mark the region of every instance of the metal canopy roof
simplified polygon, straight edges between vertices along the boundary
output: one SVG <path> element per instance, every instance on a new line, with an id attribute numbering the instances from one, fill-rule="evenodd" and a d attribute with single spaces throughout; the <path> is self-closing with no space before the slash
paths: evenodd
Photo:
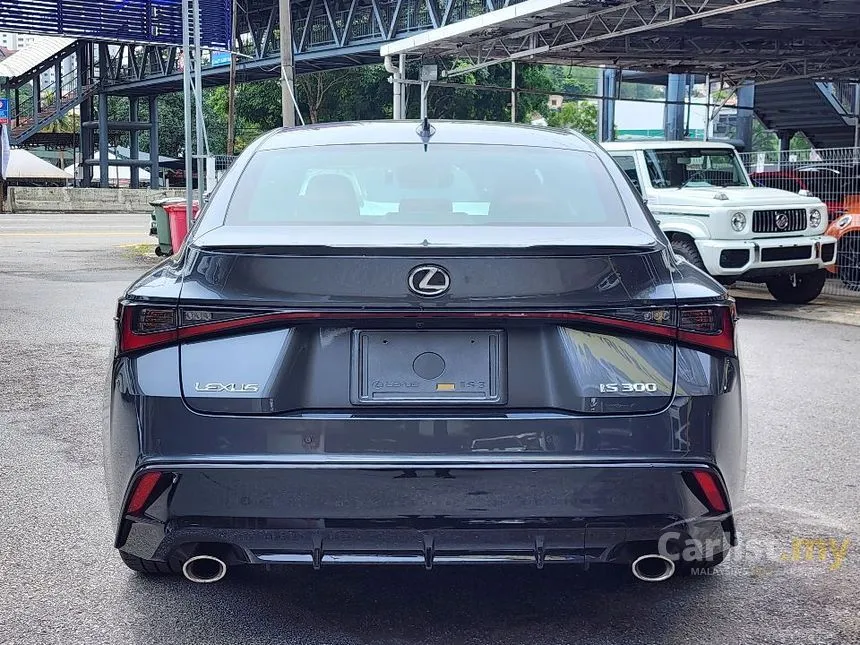
<path id="1" fill-rule="evenodd" d="M 754 80 L 761 84 L 787 78 L 829 78 L 854 79 L 860 77 L 860 0 L 525 0 L 507 7 L 380 47 L 382 57 L 401 54 L 456 58 L 456 68 L 443 73 L 449 77 L 505 61 L 588 66 L 610 65 L 633 70 L 687 73 L 698 72 L 719 75 L 726 81 Z"/>
<path id="2" fill-rule="evenodd" d="M 16 52 L 0 62 L 0 77 L 16 78 L 28 72 L 44 61 L 60 53 L 75 42 L 75 40 L 61 37 L 36 37 L 32 44 Z"/>

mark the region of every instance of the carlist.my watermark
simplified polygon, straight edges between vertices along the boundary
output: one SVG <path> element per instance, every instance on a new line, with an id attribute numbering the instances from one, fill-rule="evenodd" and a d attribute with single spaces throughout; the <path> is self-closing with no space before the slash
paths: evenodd
<path id="1" fill-rule="evenodd" d="M 729 534 L 722 531 L 711 532 L 706 539 L 695 538 L 678 529 L 687 522 L 678 522 L 666 528 L 658 542 L 658 553 L 674 561 L 676 565 L 680 562 L 691 563 L 692 574 L 709 575 L 737 574 L 744 571 L 771 570 L 776 566 L 804 564 L 821 567 L 828 572 L 836 572 L 842 569 L 852 552 L 852 539 L 844 535 L 822 534 L 787 534 L 775 537 L 771 536 L 764 537 L 746 536 L 739 539 L 736 546 L 729 548 Z M 705 563 L 724 551 L 723 567 L 708 568 Z M 717 523 L 730 517 L 726 515 L 708 519 Z M 725 567 L 730 563 L 740 566 Z"/>

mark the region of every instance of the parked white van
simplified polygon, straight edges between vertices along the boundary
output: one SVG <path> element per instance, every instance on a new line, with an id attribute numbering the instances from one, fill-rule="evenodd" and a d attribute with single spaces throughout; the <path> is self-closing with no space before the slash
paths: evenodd
<path id="1" fill-rule="evenodd" d="M 828 224 L 827 208 L 819 199 L 786 191 L 754 186 L 733 146 L 727 143 L 690 141 L 623 141 L 602 144 L 642 196 L 653 215 L 670 240 L 675 253 L 726 285 L 738 281 L 763 282 L 778 301 L 797 304 L 811 302 L 821 293 L 828 275 L 825 267 L 836 262 L 836 238 L 824 234 Z"/>

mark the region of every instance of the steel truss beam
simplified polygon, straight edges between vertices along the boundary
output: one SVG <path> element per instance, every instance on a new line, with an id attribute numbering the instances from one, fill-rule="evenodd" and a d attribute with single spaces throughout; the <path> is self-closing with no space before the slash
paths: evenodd
<path id="1" fill-rule="evenodd" d="M 788 78 L 831 76 L 854 70 L 860 62 L 860 47 L 855 40 L 818 37 L 798 38 L 734 39 L 668 37 L 653 39 L 640 37 L 619 39 L 581 52 L 573 53 L 563 62 L 573 65 L 594 66 L 609 64 L 616 67 L 644 71 L 671 71 L 681 73 L 709 73 L 715 77 L 740 81 L 747 79 L 769 83 L 781 76 Z"/>
<path id="2" fill-rule="evenodd" d="M 447 75 L 460 75 L 499 63 L 525 59 L 547 62 L 564 62 L 565 58 L 575 59 L 578 51 L 581 55 L 587 46 L 589 56 L 594 45 L 608 41 L 616 42 L 620 39 L 658 30 L 662 30 L 735 12 L 773 4 L 782 0 L 667 0 L 659 2 L 652 0 L 635 0 L 614 7 L 563 18 L 485 40 L 472 45 L 457 46 L 446 52 L 436 51 L 439 55 L 454 54 L 466 64 L 449 71 Z"/>
<path id="3" fill-rule="evenodd" d="M 300 73 L 379 62 L 378 48 L 380 44 L 450 24 L 516 3 L 520 0 L 294 0 L 292 17 L 294 57 Z M 127 44 L 114 46 L 91 43 L 94 51 L 110 60 L 105 81 L 110 92 L 120 94 L 146 84 L 158 86 L 165 84 L 181 89 L 181 47 Z M 280 50 L 277 0 L 239 0 L 237 50 L 241 57 L 238 63 L 238 71 L 273 68 L 270 77 L 276 77 Z M 205 77 L 227 72 L 227 67 L 213 67 L 204 54 L 201 66 Z"/>
<path id="4" fill-rule="evenodd" d="M 842 53 L 837 52 L 820 59 L 785 60 L 762 64 L 754 68 L 739 68 L 723 75 L 723 79 L 731 83 L 740 83 L 745 78 L 753 80 L 757 86 L 767 85 L 794 80 L 860 80 L 860 53 L 856 49 Z"/>
<path id="5" fill-rule="evenodd" d="M 822 59 L 831 57 L 836 53 L 851 53 L 860 56 L 860 47 L 856 38 L 799 37 L 794 38 L 778 37 L 757 38 L 715 37 L 701 37 L 677 34 L 661 34 L 660 38 L 637 36 L 608 41 L 581 51 L 568 53 L 568 60 L 599 59 L 605 62 L 614 58 L 625 58 L 631 60 L 677 60 L 701 67 L 706 60 L 708 68 L 723 62 L 735 64 L 739 62 L 748 63 L 756 59 L 772 60 L 786 58 Z"/>
<path id="6" fill-rule="evenodd" d="M 506 60 L 581 65 L 606 65 L 645 71 L 707 72 L 730 83 L 745 78 L 771 82 L 781 76 L 814 78 L 843 73 L 853 74 L 860 56 L 860 47 L 850 21 L 824 33 L 791 24 L 787 29 L 757 29 L 754 20 L 771 21 L 793 16 L 792 0 L 617 0 L 617 5 L 589 12 L 579 2 L 557 9 L 542 23 L 492 38 L 488 32 L 464 32 L 464 36 L 420 48 L 420 53 L 454 56 L 446 75 L 453 76 Z M 517 4 L 522 0 L 293 0 L 294 57 L 299 74 L 379 62 L 379 46 L 437 28 L 457 29 L 456 23 Z M 181 89 L 181 49 L 173 46 L 128 44 L 112 46 L 90 43 L 94 58 L 111 61 L 94 80 L 103 81 L 110 93 L 125 94 L 177 91 Z M 277 77 L 280 40 L 278 32 L 277 0 L 239 0 L 237 49 L 241 56 L 238 67 L 240 78 L 252 80 Z M 205 53 L 201 63 L 204 85 L 226 82 L 228 66 L 212 66 Z M 744 28 L 720 28 L 730 13 L 753 11 Z"/>

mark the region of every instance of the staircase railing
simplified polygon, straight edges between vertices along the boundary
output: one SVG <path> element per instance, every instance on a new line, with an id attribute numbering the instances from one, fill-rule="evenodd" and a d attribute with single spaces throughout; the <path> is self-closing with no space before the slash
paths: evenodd
<path id="1" fill-rule="evenodd" d="M 857 83 L 846 81 L 836 81 L 834 82 L 820 83 L 819 86 L 824 90 L 828 90 L 837 103 L 843 110 L 846 116 L 854 116 L 855 112 L 855 104 L 857 92 Z"/>
<path id="2" fill-rule="evenodd" d="M 41 89 L 37 96 L 32 94 L 18 101 L 12 108 L 10 116 L 10 139 L 13 144 L 20 144 L 29 137 L 66 115 L 72 109 L 88 98 L 98 93 L 100 89 L 100 82 L 96 81 L 80 85 L 75 74 L 64 74 L 60 80 L 58 93 L 56 81 Z"/>

